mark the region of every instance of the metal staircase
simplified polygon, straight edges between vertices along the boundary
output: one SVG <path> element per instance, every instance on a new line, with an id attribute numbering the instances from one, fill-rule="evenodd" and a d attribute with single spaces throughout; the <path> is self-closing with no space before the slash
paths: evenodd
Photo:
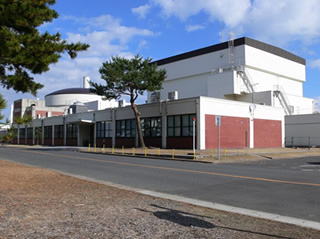
<path id="1" fill-rule="evenodd" d="M 282 87 L 278 85 L 275 85 L 274 88 L 274 95 L 278 98 L 280 103 L 284 109 L 286 115 L 292 115 L 293 111 L 292 106 L 290 106 L 289 102 L 286 96 Z"/>
<path id="2" fill-rule="evenodd" d="M 247 73 L 246 74 L 245 67 L 241 65 L 237 67 L 237 73 L 242 79 L 248 91 L 248 92 L 253 94 L 255 91 L 254 86 L 252 82 L 252 81 Z"/>

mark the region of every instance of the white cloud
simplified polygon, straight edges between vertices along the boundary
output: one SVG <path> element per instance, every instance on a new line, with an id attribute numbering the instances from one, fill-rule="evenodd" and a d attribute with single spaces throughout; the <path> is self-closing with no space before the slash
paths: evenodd
<path id="1" fill-rule="evenodd" d="M 309 66 L 312 68 L 320 68 L 320 59 L 316 59 L 318 60 L 310 60 L 309 62 Z"/>
<path id="2" fill-rule="evenodd" d="M 315 111 L 320 112 L 320 96 L 319 96 L 315 98 L 314 99 L 314 113 Z"/>
<path id="3" fill-rule="evenodd" d="M 250 5 L 250 0 L 214 0 L 216 1 L 208 0 L 196 0 L 198 1 L 190 0 L 152 0 L 153 4 L 160 6 L 162 9 L 163 14 L 169 17 L 174 15 L 182 20 L 185 20 L 190 17 L 196 15 L 201 12 L 206 12 L 211 20 L 221 19 L 229 26 L 234 26 L 243 20 Z"/>
<path id="4" fill-rule="evenodd" d="M 79 53 L 77 58 L 73 60 L 64 55 L 56 64 L 50 65 L 50 71 L 34 77 L 37 82 L 44 84 L 44 88 L 38 91 L 38 97 L 44 100 L 44 96 L 54 91 L 66 88 L 81 87 L 83 76 L 90 76 L 91 81 L 103 83 L 100 77 L 99 69 L 102 65 L 102 63 L 110 59 L 114 55 L 128 58 L 132 58 L 135 54 L 129 51 L 129 42 L 134 38 L 140 38 L 135 49 L 142 49 L 147 43 L 144 37 L 150 37 L 157 36 L 151 30 L 127 26 L 121 24 L 121 20 L 110 15 L 104 15 L 91 18 L 80 18 L 72 16 L 62 16 L 54 23 L 41 26 L 41 31 L 47 31 L 46 27 L 55 27 L 55 24 L 60 24 L 62 33 L 64 24 L 68 26 L 70 22 L 78 28 L 80 33 L 68 32 L 66 39 L 69 42 L 76 42 L 80 41 L 90 44 L 90 47 L 87 51 Z M 2 111 L 7 117 L 9 116 L 10 106 L 13 101 L 22 98 L 36 98 L 30 94 L 15 93 L 13 90 L 4 91 L 2 93 L 8 103 L 8 108 Z"/>
<path id="5" fill-rule="evenodd" d="M 132 8 L 131 10 L 133 13 L 138 15 L 140 17 L 138 18 L 144 19 L 150 10 L 151 6 L 152 5 L 147 4 L 136 8 Z"/>
<path id="6" fill-rule="evenodd" d="M 186 30 L 189 32 L 191 32 L 204 29 L 205 27 L 202 25 L 197 24 L 195 25 L 188 25 L 186 26 Z"/>
<path id="7" fill-rule="evenodd" d="M 174 16 L 184 21 L 202 12 L 206 13 L 211 21 L 221 20 L 225 25 L 225 31 L 232 31 L 238 34 L 248 34 L 258 39 L 272 43 L 276 43 L 281 46 L 289 42 L 302 41 L 307 44 L 312 43 L 320 34 L 320 1 L 316 0 L 278 0 L 276 1 L 266 0 L 199 0 L 195 1 L 191 0 L 150 0 L 154 5 L 159 6 L 162 10 L 163 15 L 169 17 Z"/>

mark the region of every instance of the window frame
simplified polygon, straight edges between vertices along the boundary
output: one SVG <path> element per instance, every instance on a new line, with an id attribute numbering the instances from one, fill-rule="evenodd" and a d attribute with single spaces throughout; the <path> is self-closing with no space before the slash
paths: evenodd
<path id="1" fill-rule="evenodd" d="M 112 122 L 110 121 L 100 121 L 96 123 L 96 138 L 112 138 Z"/>
<path id="2" fill-rule="evenodd" d="M 162 117 L 148 117 L 144 118 L 141 118 L 141 125 L 143 137 L 162 137 Z"/>
<path id="3" fill-rule="evenodd" d="M 135 138 L 136 136 L 136 123 L 135 119 L 128 119 L 124 120 L 117 120 L 116 123 L 116 138 Z"/>
<path id="4" fill-rule="evenodd" d="M 193 137 L 193 117 L 196 117 L 196 114 L 185 114 L 181 115 L 175 115 L 167 116 L 167 137 Z M 195 133 L 197 136 L 197 127 L 195 124 Z M 185 117 L 188 117 L 186 122 Z"/>

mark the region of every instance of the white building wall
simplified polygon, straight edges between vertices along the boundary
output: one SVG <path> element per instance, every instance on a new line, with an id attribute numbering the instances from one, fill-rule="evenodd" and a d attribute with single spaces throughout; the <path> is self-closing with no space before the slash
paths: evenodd
<path id="1" fill-rule="evenodd" d="M 292 61 L 265 51 L 260 50 L 251 46 L 245 45 L 245 64 L 251 68 L 262 69 L 267 72 L 280 76 L 284 76 L 288 78 L 294 79 L 298 81 L 304 82 L 306 73 L 305 72 L 305 65 Z"/>
<path id="2" fill-rule="evenodd" d="M 248 101 L 248 90 L 244 83 L 242 78 L 236 73 L 236 70 L 230 70 L 230 48 L 222 50 L 188 58 L 159 66 L 160 69 L 166 69 L 167 73 L 167 77 L 163 84 L 163 88 L 160 95 L 160 100 L 166 100 L 168 97 L 168 92 L 177 91 L 179 99 L 202 96 L 207 96 L 217 98 L 235 100 L 243 100 Z M 234 66 L 245 66 L 246 72 L 254 86 L 256 94 L 260 92 L 271 92 L 278 89 L 289 98 L 288 104 L 293 106 L 295 110 L 293 114 L 302 113 L 312 113 L 313 104 L 311 99 L 303 98 L 303 84 L 306 79 L 305 65 L 247 45 L 234 46 Z M 269 96 L 265 100 L 261 99 L 256 103 L 264 103 L 272 106 L 281 107 L 279 100 Z M 229 68 L 229 70 L 225 71 L 218 70 L 223 69 Z M 150 102 L 150 93 L 148 97 L 148 102 Z"/>
<path id="3" fill-rule="evenodd" d="M 249 67 L 249 65 L 246 69 L 246 70 L 257 92 L 264 91 L 268 91 L 276 89 L 277 86 L 281 86 L 285 93 L 299 96 L 303 96 L 303 82 L 279 76 L 277 73 L 273 73 L 264 71 L 264 69 L 255 69 Z M 238 76 L 239 79 L 241 83 L 240 87 L 241 87 L 240 91 L 247 91 L 244 84 L 242 79 Z"/>
<path id="4" fill-rule="evenodd" d="M 250 118 L 250 125 L 247 127 L 250 131 L 250 147 L 253 148 L 254 146 L 254 138 L 253 119 L 277 120 L 282 122 L 282 145 L 284 145 L 284 137 L 285 133 L 284 120 L 284 110 L 281 108 L 277 108 L 268 106 L 260 105 L 256 105 L 256 108 L 253 113 L 250 110 L 250 103 L 246 103 L 234 101 L 225 100 L 221 99 L 216 99 L 205 97 L 200 97 L 200 149 L 205 149 L 205 124 L 206 126 L 205 118 L 205 114 L 214 115 Z"/>

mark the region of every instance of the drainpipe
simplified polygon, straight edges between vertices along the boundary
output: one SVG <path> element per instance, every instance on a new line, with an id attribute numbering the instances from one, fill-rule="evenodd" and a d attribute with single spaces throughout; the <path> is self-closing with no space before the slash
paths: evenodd
<path id="1" fill-rule="evenodd" d="M 196 149 L 201 149 L 201 128 L 200 128 L 201 126 L 200 122 L 201 118 L 200 111 L 200 98 L 199 98 L 195 100 L 196 112 Z"/>
<path id="2" fill-rule="evenodd" d="M 41 144 L 44 145 L 44 120 L 42 117 L 41 121 L 42 135 L 41 140 Z"/>
<path id="3" fill-rule="evenodd" d="M 66 146 L 67 134 L 66 118 L 66 117 L 65 113 L 63 116 L 64 133 L 64 141 L 63 145 Z"/>
<path id="4" fill-rule="evenodd" d="M 116 141 L 115 142 L 116 136 L 116 110 L 113 108 L 112 108 L 110 113 L 112 129 L 112 147 L 115 147 Z"/>
<path id="5" fill-rule="evenodd" d="M 54 142 L 55 136 L 54 138 L 55 134 L 54 131 L 55 133 L 55 125 L 52 125 L 52 146 L 56 145 L 54 143 Z"/>

